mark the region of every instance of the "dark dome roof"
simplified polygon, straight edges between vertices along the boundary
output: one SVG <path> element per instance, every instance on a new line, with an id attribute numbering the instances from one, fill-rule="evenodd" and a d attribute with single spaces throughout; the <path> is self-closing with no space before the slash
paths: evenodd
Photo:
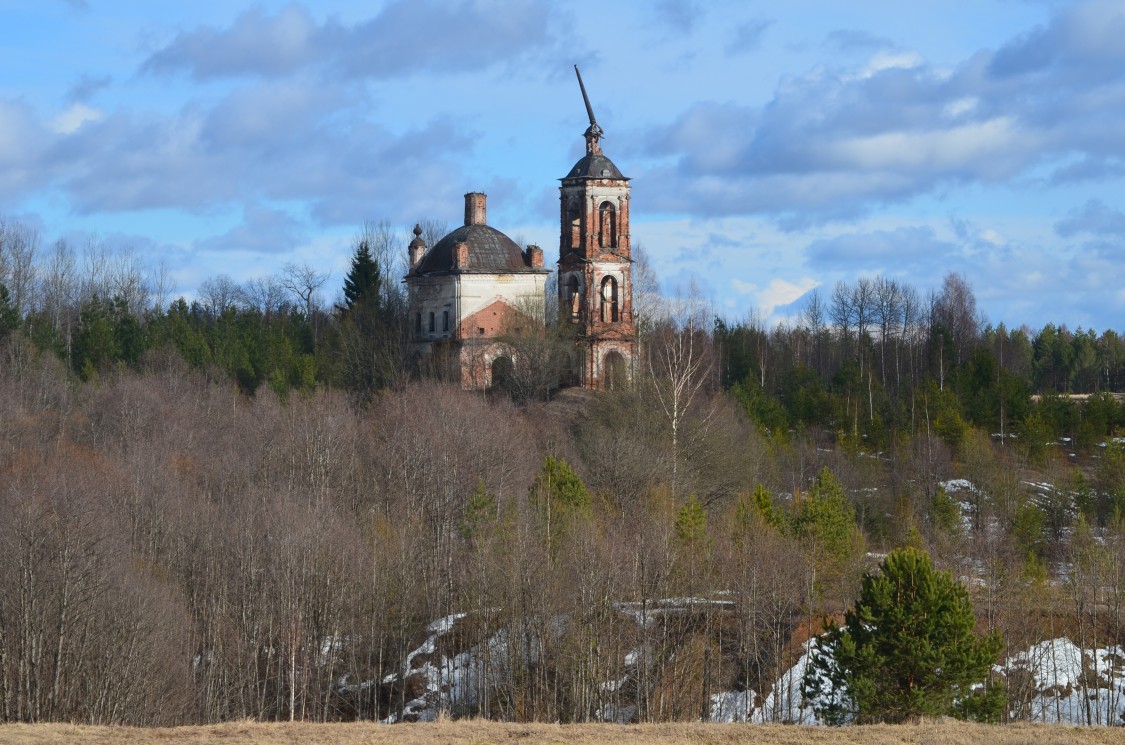
<path id="1" fill-rule="evenodd" d="M 621 179 L 625 178 L 609 158 L 600 154 L 588 154 L 577 162 L 565 178 L 569 179 L 576 178 L 606 178 Z"/>
<path id="2" fill-rule="evenodd" d="M 459 227 L 442 238 L 425 254 L 415 273 L 420 274 L 450 271 L 454 269 L 454 248 L 457 243 L 464 242 L 468 244 L 469 256 L 468 267 L 462 271 L 477 272 L 496 272 L 531 271 L 519 246 L 511 239 L 498 230 L 484 224 L 471 224 Z"/>

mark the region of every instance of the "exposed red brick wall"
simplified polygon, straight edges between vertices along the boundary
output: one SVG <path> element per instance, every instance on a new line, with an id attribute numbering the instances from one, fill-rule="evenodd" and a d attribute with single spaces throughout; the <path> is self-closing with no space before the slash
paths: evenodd
<path id="1" fill-rule="evenodd" d="M 457 330 L 458 338 L 465 340 L 488 338 L 493 338 L 510 331 L 521 323 L 532 323 L 529 319 L 514 308 L 501 300 L 497 300 L 462 320 Z"/>

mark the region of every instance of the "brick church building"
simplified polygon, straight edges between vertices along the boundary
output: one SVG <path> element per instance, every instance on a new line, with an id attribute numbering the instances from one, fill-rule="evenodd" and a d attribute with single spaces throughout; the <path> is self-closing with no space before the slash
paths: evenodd
<path id="1" fill-rule="evenodd" d="M 502 337 L 533 322 L 541 325 L 548 274 L 540 247 L 521 248 L 504 233 L 488 225 L 486 195 L 479 193 L 465 194 L 465 222 L 428 249 L 417 227 L 409 249 L 410 270 L 406 277 L 415 353 L 420 360 L 451 366 L 465 388 L 488 389 L 518 361 Z M 598 126 L 580 76 L 579 82 L 589 118 L 585 154 L 561 180 L 558 285 L 559 323 L 572 325 L 574 343 L 571 380 L 589 389 L 607 388 L 625 382 L 632 368 L 636 351 L 629 224 L 630 182 L 604 153 L 599 143 L 604 131 Z"/>

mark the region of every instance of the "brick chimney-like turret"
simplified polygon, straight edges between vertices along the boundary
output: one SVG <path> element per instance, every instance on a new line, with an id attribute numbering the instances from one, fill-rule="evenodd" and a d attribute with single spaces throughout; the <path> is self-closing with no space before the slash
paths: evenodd
<path id="1" fill-rule="evenodd" d="M 544 257 L 542 249 L 536 245 L 529 245 L 526 250 L 527 262 L 531 268 L 542 268 L 543 266 Z"/>
<path id="2" fill-rule="evenodd" d="M 456 269 L 467 269 L 469 264 L 469 245 L 465 242 L 459 242 L 455 244 L 453 252 L 453 267 Z"/>
<path id="3" fill-rule="evenodd" d="M 465 195 L 465 225 L 486 225 L 486 194 L 473 192 Z"/>

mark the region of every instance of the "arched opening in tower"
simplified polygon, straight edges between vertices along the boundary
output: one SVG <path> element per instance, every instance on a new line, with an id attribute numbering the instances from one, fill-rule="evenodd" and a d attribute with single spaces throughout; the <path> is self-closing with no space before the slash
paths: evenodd
<path id="1" fill-rule="evenodd" d="M 578 277 L 572 274 L 567 281 L 566 288 L 566 306 L 571 320 L 578 320 L 580 316 L 580 289 Z"/>
<path id="2" fill-rule="evenodd" d="M 600 234 L 599 243 L 602 248 L 612 248 L 616 247 L 616 208 L 611 202 L 607 201 L 602 203 L 599 210 L 600 226 Z"/>
<path id="3" fill-rule="evenodd" d="M 578 200 L 573 198 L 569 200 L 567 207 L 567 218 L 570 234 L 570 248 L 579 248 L 581 245 L 581 212 Z"/>
<path id="4" fill-rule="evenodd" d="M 601 286 L 601 322 L 615 322 L 619 321 L 619 292 L 617 279 L 612 276 L 608 276 L 603 279 Z"/>

